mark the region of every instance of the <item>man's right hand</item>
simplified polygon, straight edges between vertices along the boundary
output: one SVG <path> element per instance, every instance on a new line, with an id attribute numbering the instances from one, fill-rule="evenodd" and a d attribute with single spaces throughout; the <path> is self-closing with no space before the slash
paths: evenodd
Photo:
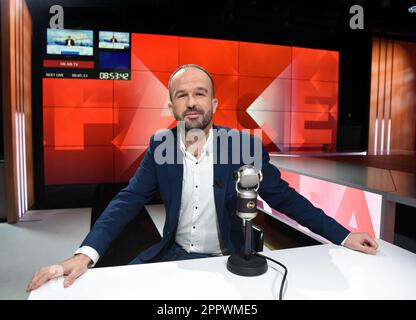
<path id="1" fill-rule="evenodd" d="M 64 288 L 68 287 L 81 275 L 87 270 L 88 266 L 92 261 L 89 257 L 83 254 L 78 254 L 56 265 L 44 267 L 37 271 L 30 282 L 26 290 L 27 292 L 39 288 L 43 284 L 48 281 L 54 278 L 64 275 Z"/>

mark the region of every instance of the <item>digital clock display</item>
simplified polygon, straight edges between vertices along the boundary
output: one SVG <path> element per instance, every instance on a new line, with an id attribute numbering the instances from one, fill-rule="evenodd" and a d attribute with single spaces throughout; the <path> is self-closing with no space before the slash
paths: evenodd
<path id="1" fill-rule="evenodd" d="M 99 72 L 99 79 L 108 80 L 130 80 L 130 73 L 128 72 Z"/>

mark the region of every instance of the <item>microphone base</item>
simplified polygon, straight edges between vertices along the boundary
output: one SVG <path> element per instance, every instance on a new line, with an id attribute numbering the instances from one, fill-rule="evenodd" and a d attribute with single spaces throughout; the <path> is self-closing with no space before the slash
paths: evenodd
<path id="1" fill-rule="evenodd" d="M 244 255 L 240 254 L 233 254 L 228 258 L 227 265 L 227 269 L 231 272 L 238 275 L 243 276 L 256 276 L 264 274 L 268 269 L 268 267 L 266 259 L 255 255 L 250 255 L 247 260 Z"/>

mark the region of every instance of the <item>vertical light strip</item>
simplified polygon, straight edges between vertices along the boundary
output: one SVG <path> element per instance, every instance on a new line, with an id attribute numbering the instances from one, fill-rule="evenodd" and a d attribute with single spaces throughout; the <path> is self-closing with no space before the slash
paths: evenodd
<path id="1" fill-rule="evenodd" d="M 21 111 L 17 112 L 17 116 L 19 124 L 19 157 L 20 169 L 19 167 L 20 173 L 20 182 L 19 186 L 21 191 L 21 196 L 20 200 L 21 204 L 21 211 L 19 217 L 20 217 L 24 214 L 25 210 L 24 205 L 24 193 L 23 182 L 24 178 L 23 171 L 23 156 L 22 135 L 23 135 L 22 130 Z M 19 101 L 20 107 L 21 109 L 21 101 L 19 96 Z M 19 94 L 20 96 L 20 92 L 19 90 Z"/>
<path id="2" fill-rule="evenodd" d="M 22 126 L 24 134 L 23 137 L 23 146 L 24 146 L 23 150 L 24 170 L 24 179 L 23 183 L 24 193 L 24 211 L 27 212 L 28 208 L 28 197 L 27 178 L 27 171 L 26 152 L 26 141 L 25 137 L 26 133 L 25 120 L 25 115 L 23 112 L 22 116 L 23 120 L 22 122 L 23 126 Z"/>
<path id="3" fill-rule="evenodd" d="M 24 173 L 24 166 L 23 149 L 24 147 L 22 142 L 24 134 L 22 124 L 22 114 L 23 110 L 22 99 L 22 66 L 21 59 L 23 52 L 22 53 L 21 41 L 22 29 L 21 20 L 22 0 L 17 0 L 17 34 L 18 38 L 17 49 L 18 83 L 18 97 L 19 95 L 18 104 L 18 116 L 20 136 L 19 135 L 20 159 L 19 158 L 20 166 L 20 173 L 21 205 L 21 211 L 19 217 L 21 217 L 25 212 L 25 206 Z"/>
<path id="4" fill-rule="evenodd" d="M 19 113 L 20 109 L 19 92 L 19 78 L 18 80 L 19 73 L 18 56 L 19 52 L 18 43 L 18 35 L 19 31 L 17 19 L 18 15 L 18 1 L 14 0 L 13 12 L 14 36 L 14 42 L 12 47 L 14 48 L 13 54 L 14 76 L 14 91 L 13 93 L 15 97 L 14 118 L 15 116 L 15 127 L 16 155 L 15 153 L 16 161 L 17 187 L 18 217 L 20 218 L 23 210 L 22 205 L 21 173 L 20 132 L 20 128 Z"/>
<path id="5" fill-rule="evenodd" d="M 21 147 L 21 170 L 22 168 L 21 176 L 22 182 L 21 180 L 22 196 L 22 216 L 26 211 L 25 202 L 26 195 L 26 191 L 24 187 L 25 183 L 25 164 L 24 149 L 25 147 L 23 142 L 25 133 L 23 126 L 23 119 L 22 115 L 24 115 L 23 97 L 22 84 L 23 80 L 22 73 L 23 73 L 22 66 L 22 57 L 23 53 L 22 46 L 22 34 L 23 30 L 22 25 L 22 0 L 19 0 L 19 14 L 18 18 L 19 28 L 19 56 L 18 54 L 19 62 L 19 92 L 20 112 L 19 117 L 20 123 L 21 137 L 20 135 L 21 141 L 20 139 Z"/>
<path id="6" fill-rule="evenodd" d="M 390 153 L 390 142 L 391 126 L 391 119 L 388 119 L 388 123 L 387 136 L 387 155 L 391 154 Z"/>
<path id="7" fill-rule="evenodd" d="M 378 118 L 376 118 L 375 121 L 375 136 L 374 141 L 375 139 L 374 144 L 374 155 L 377 155 L 377 144 L 378 128 Z"/>
<path id="8" fill-rule="evenodd" d="M 378 58 L 377 69 L 378 73 L 377 78 L 377 87 L 376 106 L 376 110 L 375 119 L 376 119 L 374 135 L 374 155 L 377 155 L 378 134 L 378 122 L 379 104 L 380 76 L 380 66 L 381 46 L 381 40 L 382 39 L 378 38 Z"/>
<path id="9" fill-rule="evenodd" d="M 26 199 L 25 178 L 25 156 L 24 135 L 25 135 L 23 122 L 24 120 L 24 113 L 20 112 L 18 115 L 20 123 L 20 128 L 21 134 L 20 139 L 21 149 L 20 154 L 21 152 L 21 161 L 20 159 L 21 165 L 21 179 L 22 199 L 22 213 L 23 215 L 26 211 Z"/>
<path id="10" fill-rule="evenodd" d="M 392 44 L 392 48 L 391 67 L 390 88 L 390 92 L 389 111 L 388 130 L 387 152 L 389 155 L 390 153 L 390 138 L 391 130 L 392 106 L 393 87 L 393 83 L 394 59 L 394 48 L 395 44 L 393 39 Z"/>
<path id="11" fill-rule="evenodd" d="M 380 155 L 383 155 L 384 147 L 383 149 L 384 135 L 384 125 L 385 127 L 384 122 L 385 122 L 384 120 L 384 116 L 381 123 L 381 131 L 380 148 Z"/>
<path id="12" fill-rule="evenodd" d="M 388 52 L 389 40 L 385 40 L 385 46 L 384 67 L 384 75 L 383 96 L 383 108 L 382 119 L 381 132 L 380 149 L 380 153 L 382 156 L 385 150 L 384 145 L 385 145 L 384 136 L 385 125 L 386 117 L 386 83 L 388 75 L 387 68 L 388 56 Z"/>
<path id="13" fill-rule="evenodd" d="M 20 203 L 19 218 L 22 216 L 24 209 L 24 201 L 23 203 L 24 192 L 22 186 L 23 175 L 22 164 L 22 147 L 21 142 L 22 138 L 21 125 L 20 112 L 21 114 L 21 103 L 20 72 L 21 74 L 20 65 L 20 56 L 21 52 L 20 47 L 20 20 L 19 22 L 20 1 L 16 0 L 16 14 L 15 18 L 16 24 L 16 37 L 17 35 L 16 44 L 16 56 L 16 81 L 17 79 L 16 88 L 17 97 L 16 104 L 16 113 L 18 124 L 18 133 L 17 146 L 18 150 L 19 174 L 19 183 L 20 195 L 19 199 Z"/>
<path id="14" fill-rule="evenodd" d="M 20 56 L 19 54 L 20 62 L 20 74 L 21 84 L 20 88 L 21 92 L 21 119 L 22 141 L 22 159 L 23 171 L 22 175 L 23 201 L 23 215 L 27 212 L 28 207 L 27 182 L 26 153 L 26 145 L 25 114 L 24 88 L 24 63 L 23 59 L 24 55 L 24 46 L 23 48 L 24 40 L 24 24 L 23 15 L 24 11 L 23 4 L 23 0 L 19 0 L 20 4 L 19 16 L 21 32 L 20 33 Z"/>
<path id="15" fill-rule="evenodd" d="M 15 116 L 15 124 L 16 144 L 16 166 L 17 180 L 18 206 L 18 215 L 20 218 L 22 210 L 21 201 L 20 174 L 20 156 L 19 135 L 19 123 L 18 114 L 16 111 Z"/>
<path id="16" fill-rule="evenodd" d="M 20 111 L 19 117 L 20 121 L 21 137 L 21 161 L 22 173 L 21 175 L 22 179 L 21 183 L 22 193 L 22 210 L 23 208 L 22 214 L 26 213 L 27 209 L 27 200 L 26 179 L 26 167 L 25 162 L 26 164 L 25 158 L 26 160 L 25 153 L 25 145 L 24 140 L 25 142 L 24 117 L 24 113 Z"/>

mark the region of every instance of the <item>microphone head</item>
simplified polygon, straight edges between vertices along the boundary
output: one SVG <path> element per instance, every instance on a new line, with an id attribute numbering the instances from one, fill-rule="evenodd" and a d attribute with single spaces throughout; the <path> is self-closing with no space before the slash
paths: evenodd
<path id="1" fill-rule="evenodd" d="M 262 179 L 262 174 L 260 170 L 251 165 L 244 165 L 238 169 L 235 173 L 235 179 L 237 195 L 237 208 L 236 212 L 239 217 L 244 220 L 250 220 L 256 217 L 257 213 L 257 192 L 260 183 Z"/>
<path id="2" fill-rule="evenodd" d="M 251 165 L 244 165 L 238 169 L 235 179 L 239 184 L 242 188 L 248 189 L 250 188 L 254 188 L 259 184 L 262 179 L 261 171 Z"/>

